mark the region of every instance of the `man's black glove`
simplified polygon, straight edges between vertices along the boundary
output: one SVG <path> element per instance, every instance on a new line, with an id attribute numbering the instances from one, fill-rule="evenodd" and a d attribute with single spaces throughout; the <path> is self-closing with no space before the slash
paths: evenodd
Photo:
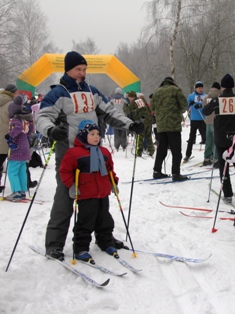
<path id="1" fill-rule="evenodd" d="M 62 123 L 60 123 L 60 125 L 49 129 L 48 132 L 47 131 L 49 137 L 53 140 L 58 141 L 62 141 L 66 139 L 68 134 L 67 129 L 67 125 L 66 125 Z"/>
<path id="2" fill-rule="evenodd" d="M 144 124 L 141 122 L 136 122 L 132 123 L 129 127 L 129 131 L 132 132 L 137 133 L 135 134 L 140 134 L 144 132 Z"/>
<path id="3" fill-rule="evenodd" d="M 196 109 L 202 108 L 202 104 L 195 104 L 194 108 L 195 106 L 195 110 Z"/>

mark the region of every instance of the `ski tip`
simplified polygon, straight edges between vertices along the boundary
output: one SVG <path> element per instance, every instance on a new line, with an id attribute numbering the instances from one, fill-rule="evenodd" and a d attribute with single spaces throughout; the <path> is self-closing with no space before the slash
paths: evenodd
<path id="1" fill-rule="evenodd" d="M 108 285 L 110 281 L 110 278 L 108 278 L 104 283 L 100 284 L 100 287 L 103 287 Z"/>
<path id="2" fill-rule="evenodd" d="M 214 228 L 212 228 L 212 233 L 214 233 L 218 231 L 218 229 Z"/>

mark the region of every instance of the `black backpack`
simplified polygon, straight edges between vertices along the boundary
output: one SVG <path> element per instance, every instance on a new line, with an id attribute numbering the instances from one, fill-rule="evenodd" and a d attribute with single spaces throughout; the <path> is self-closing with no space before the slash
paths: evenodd
<path id="1" fill-rule="evenodd" d="M 38 167 L 44 167 L 41 157 L 35 150 L 32 154 L 31 159 L 29 162 L 28 166 L 31 167 L 35 168 Z"/>

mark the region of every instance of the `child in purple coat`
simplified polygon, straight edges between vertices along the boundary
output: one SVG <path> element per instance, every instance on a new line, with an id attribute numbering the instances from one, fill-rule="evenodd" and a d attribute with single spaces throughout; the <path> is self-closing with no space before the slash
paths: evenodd
<path id="1" fill-rule="evenodd" d="M 23 113 L 23 99 L 21 95 L 17 95 L 9 105 L 8 109 L 10 118 L 8 140 L 10 151 L 8 159 L 8 176 L 10 183 L 12 194 L 7 196 L 7 199 L 13 201 L 18 201 L 26 197 L 27 185 L 26 162 L 31 159 L 30 152 L 28 137 L 34 130 L 33 116 L 32 113 Z"/>

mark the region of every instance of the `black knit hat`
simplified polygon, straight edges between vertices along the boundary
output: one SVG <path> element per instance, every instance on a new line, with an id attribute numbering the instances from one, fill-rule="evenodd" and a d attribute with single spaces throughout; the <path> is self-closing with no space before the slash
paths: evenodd
<path id="1" fill-rule="evenodd" d="M 197 81 L 195 84 L 195 89 L 199 87 L 203 87 L 203 83 L 201 81 Z"/>
<path id="2" fill-rule="evenodd" d="M 16 86 L 12 84 L 7 84 L 7 87 L 6 85 L 5 90 L 11 92 L 11 93 L 15 93 L 17 90 Z"/>
<path id="3" fill-rule="evenodd" d="M 72 69 L 77 66 L 82 64 L 87 65 L 87 62 L 85 58 L 80 54 L 74 51 L 72 51 L 67 53 L 64 60 L 65 72 L 66 72 Z"/>
<path id="4" fill-rule="evenodd" d="M 234 88 L 234 80 L 230 74 L 226 74 L 221 80 L 221 87 L 226 88 Z"/>
<path id="5" fill-rule="evenodd" d="M 218 82 L 214 82 L 211 87 L 214 88 L 218 89 L 219 91 L 221 88 L 221 87 L 219 83 Z"/>
<path id="6" fill-rule="evenodd" d="M 172 77 L 167 77 L 163 80 L 169 82 L 170 83 L 174 83 L 174 81 Z"/>

